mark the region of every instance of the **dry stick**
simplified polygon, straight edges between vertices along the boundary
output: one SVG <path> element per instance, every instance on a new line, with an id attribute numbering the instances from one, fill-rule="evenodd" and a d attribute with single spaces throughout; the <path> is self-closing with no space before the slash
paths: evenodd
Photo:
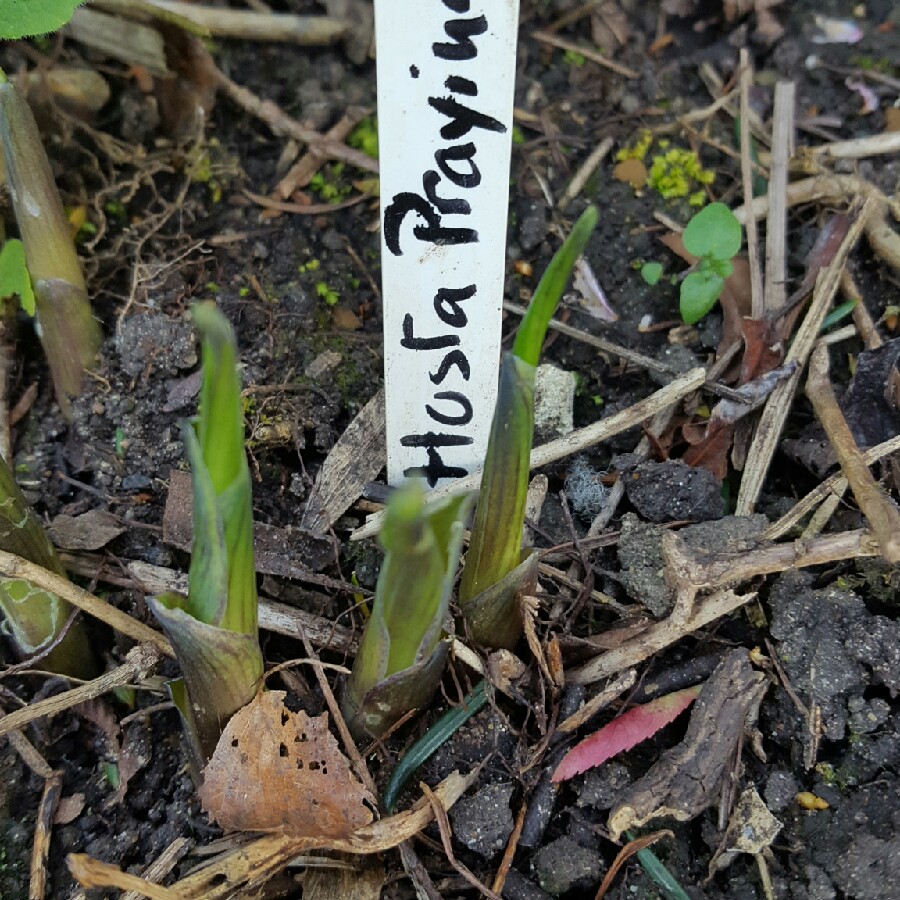
<path id="1" fill-rule="evenodd" d="M 796 371 L 773 390 L 766 403 L 749 451 L 735 510 L 737 515 L 748 515 L 753 512 L 777 446 L 801 376 L 802 370 L 818 336 L 821 326 L 837 290 L 841 273 L 851 250 L 857 244 L 872 202 L 867 200 L 862 210 L 850 227 L 830 265 L 822 268 L 817 279 L 809 309 L 794 339 L 785 361 L 798 363 Z"/>
<path id="2" fill-rule="evenodd" d="M 828 373 L 829 359 L 827 347 L 818 345 L 811 357 L 806 392 L 837 456 L 844 474 L 864 515 L 867 519 L 881 548 L 882 555 L 890 564 L 900 562 L 900 511 L 894 503 L 879 487 L 868 467 L 836 400 Z"/>
<path id="3" fill-rule="evenodd" d="M 145 868 L 141 875 L 144 880 L 154 883 L 158 883 L 168 875 L 193 846 L 193 842 L 183 837 L 178 837 L 170 843 L 156 859 Z M 140 900 L 141 894 L 134 891 L 127 891 L 119 900 Z"/>
<path id="4" fill-rule="evenodd" d="M 29 900 L 44 900 L 52 823 L 60 798 L 62 787 L 62 774 L 57 772 L 45 781 L 44 788 L 38 811 L 30 868 Z"/>
<path id="5" fill-rule="evenodd" d="M 673 380 L 670 384 L 628 408 L 558 439 L 533 449 L 530 458 L 530 469 L 546 465 L 585 449 L 639 424 L 703 386 L 706 375 L 705 369 L 698 367 Z M 477 472 L 429 492 L 426 502 L 434 502 L 444 497 L 478 489 L 482 473 Z M 385 513 L 379 512 L 370 517 L 365 524 L 351 534 L 351 540 L 358 540 L 376 534 L 382 526 Z"/>
<path id="6" fill-rule="evenodd" d="M 786 234 L 787 212 L 786 191 L 788 179 L 788 167 L 794 144 L 794 118 L 795 86 L 793 82 L 778 82 L 775 89 L 773 131 L 773 156 L 771 164 L 768 195 L 769 201 L 766 235 L 765 287 L 763 298 L 763 308 L 768 312 L 781 309 L 786 301 Z M 745 200 L 753 198 L 751 193 Z"/>
<path id="7" fill-rule="evenodd" d="M 287 200 L 297 188 L 305 187 L 328 158 L 316 149 L 311 149 L 297 161 L 279 181 L 273 192 L 282 200 Z M 355 106 L 349 108 L 337 123 L 324 134 L 325 138 L 343 143 L 369 111 L 363 107 Z"/>
<path id="8" fill-rule="evenodd" d="M 174 658 L 174 653 L 168 640 L 160 633 L 70 582 L 65 578 L 49 571 L 40 566 L 14 554 L 0 550 L 0 576 L 25 580 L 36 587 L 52 593 L 107 624 L 114 629 L 138 642 L 152 644 L 165 655 Z"/>
<path id="9" fill-rule="evenodd" d="M 306 144 L 333 159 L 342 161 L 365 171 L 378 172 L 378 163 L 361 151 L 351 148 L 340 142 L 329 139 L 314 129 L 305 126 L 288 115 L 274 102 L 260 98 L 245 88 L 237 84 L 216 67 L 214 71 L 217 86 L 236 104 L 250 114 L 262 120 L 275 135 L 289 137 Z"/>
<path id="10" fill-rule="evenodd" d="M 676 377 L 680 373 L 667 364 L 628 348 L 576 328 L 556 320 L 550 320 L 549 328 L 632 363 L 637 366 L 670 377 Z M 719 396 L 741 402 L 743 397 L 735 390 L 708 378 L 703 384 L 703 388 Z M 503 309 L 524 317 L 526 308 L 510 302 L 504 302 Z"/>
<path id="11" fill-rule="evenodd" d="M 865 197 L 873 202 L 864 227 L 869 244 L 875 253 L 894 268 L 900 269 L 900 237 L 887 222 L 888 211 L 900 221 L 900 198 L 887 197 L 875 186 L 855 175 L 822 174 L 793 183 L 787 187 L 786 198 L 789 207 L 818 200 L 839 203 L 845 202 L 847 197 L 857 195 Z M 767 197 L 757 197 L 752 202 L 733 211 L 739 222 L 746 223 L 748 212 L 757 218 L 763 218 L 768 212 L 769 202 Z"/>
<path id="12" fill-rule="evenodd" d="M 353 629 L 340 625 L 328 618 L 312 614 L 292 606 L 260 597 L 258 611 L 259 625 L 261 629 L 296 639 L 304 628 L 315 646 L 341 653 L 355 653 L 358 645 L 358 638 Z M 188 579 L 185 573 L 139 561 L 125 561 L 125 568 L 129 574 L 125 576 L 109 572 L 97 576 L 97 564 L 91 560 L 86 563 L 81 557 L 63 553 L 63 561 L 68 570 L 86 577 L 97 577 L 104 583 L 140 590 L 151 595 L 173 592 L 186 595 L 188 586 Z"/>
<path id="13" fill-rule="evenodd" d="M 242 38 L 248 40 L 290 42 L 305 46 L 317 46 L 333 44 L 345 36 L 350 27 L 348 23 L 331 17 L 254 12 L 188 4 L 169 0 L 142 0 L 139 6 L 131 0 L 99 0 L 98 7 L 117 10 L 141 9 L 140 5 L 153 7 L 174 14 L 207 30 L 211 35 Z"/>
<path id="14" fill-rule="evenodd" d="M 54 772 L 40 753 L 21 731 L 13 731 L 6 734 L 10 744 L 29 768 L 37 775 L 46 780 L 52 777 Z"/>
<path id="15" fill-rule="evenodd" d="M 573 200 L 579 195 L 594 172 L 612 148 L 614 142 L 611 137 L 606 137 L 591 153 L 577 171 L 565 189 L 556 205 L 559 210 L 564 211 Z"/>
<path id="16" fill-rule="evenodd" d="M 740 81 L 740 139 L 742 186 L 745 201 L 750 202 L 753 198 L 753 169 L 751 155 L 751 135 L 749 125 L 750 110 L 749 95 L 753 80 L 753 70 L 747 49 L 742 47 L 740 55 L 741 76 Z M 751 293 L 751 314 L 754 319 L 761 319 L 765 311 L 765 303 L 760 266 L 758 240 L 758 231 L 755 218 L 751 218 L 745 225 L 750 273 Z"/>
<path id="17" fill-rule="evenodd" d="M 690 598 L 688 615 L 680 622 L 675 615 L 651 626 L 639 635 L 567 674 L 567 683 L 586 684 L 610 677 L 641 662 L 691 633 L 732 612 L 756 598 L 756 592 L 738 595 L 732 590 L 721 590 L 693 604 L 693 599 L 699 590 L 720 587 L 724 584 L 735 583 L 760 575 L 783 571 L 788 568 L 812 566 L 855 557 L 879 555 L 878 543 L 868 532 L 858 530 L 787 544 L 770 546 L 739 554 L 721 554 L 698 559 L 692 557 L 682 539 L 670 531 L 662 539 L 667 575 L 675 584 L 680 598 Z"/>
<path id="18" fill-rule="evenodd" d="M 900 152 L 900 132 L 887 132 L 876 135 L 857 139 L 833 142 L 809 148 L 804 148 L 804 152 L 815 157 L 822 157 L 826 159 L 859 159 L 871 156 L 896 153 Z"/>
<path id="19" fill-rule="evenodd" d="M 853 320 L 865 345 L 868 350 L 877 349 L 883 345 L 883 340 L 877 329 L 876 325 L 869 312 L 859 289 L 850 271 L 845 268 L 841 275 L 840 288 L 844 295 L 850 300 L 854 300 L 856 304 L 852 313 Z"/>
<path id="20" fill-rule="evenodd" d="M 765 530 L 760 537 L 763 540 L 774 540 L 784 536 L 807 514 L 832 493 L 841 496 L 847 487 L 847 481 L 839 472 L 824 481 L 798 502 L 791 510 Z M 863 452 L 863 461 L 868 467 L 886 456 L 900 451 L 900 434 Z"/>
<path id="21" fill-rule="evenodd" d="M 121 871 L 117 866 L 99 861 L 84 854 L 69 854 L 66 861 L 71 874 L 80 883 L 96 884 L 134 893 L 150 900 L 184 900 L 184 896 L 181 892 L 154 884 L 138 876 Z"/>
<path id="22" fill-rule="evenodd" d="M 532 36 L 538 41 L 560 49 L 578 54 L 629 79 L 636 79 L 640 77 L 638 73 L 631 69 L 607 58 L 597 51 L 590 48 L 563 39 L 544 31 L 535 31 Z"/>
<path id="23" fill-rule="evenodd" d="M 78 687 L 49 698 L 31 704 L 0 718 L 0 736 L 22 728 L 32 721 L 47 716 L 52 716 L 80 703 L 93 699 L 118 687 L 122 687 L 146 679 L 160 661 L 161 655 L 157 647 L 146 644 L 141 644 L 131 649 L 126 656 L 125 662 L 115 669 Z"/>

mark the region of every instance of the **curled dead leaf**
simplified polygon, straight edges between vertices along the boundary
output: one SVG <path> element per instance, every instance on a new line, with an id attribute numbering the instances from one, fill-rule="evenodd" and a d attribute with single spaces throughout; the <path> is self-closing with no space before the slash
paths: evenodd
<path id="1" fill-rule="evenodd" d="M 294 713 L 284 706 L 285 691 L 262 692 L 230 720 L 205 770 L 200 795 L 203 806 L 225 830 L 276 832 L 298 837 L 345 837 L 373 820 L 374 798 L 356 778 L 328 728 L 328 714 L 312 718 L 302 711 Z"/>

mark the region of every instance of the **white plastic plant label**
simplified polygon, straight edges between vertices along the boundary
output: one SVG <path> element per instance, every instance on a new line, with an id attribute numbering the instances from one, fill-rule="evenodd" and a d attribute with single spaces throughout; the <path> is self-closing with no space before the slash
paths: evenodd
<path id="1" fill-rule="evenodd" d="M 483 463 L 496 396 L 505 256 L 518 0 L 375 0 L 376 23 L 388 482 L 395 485 L 411 474 L 422 473 L 430 486 L 476 471 Z"/>

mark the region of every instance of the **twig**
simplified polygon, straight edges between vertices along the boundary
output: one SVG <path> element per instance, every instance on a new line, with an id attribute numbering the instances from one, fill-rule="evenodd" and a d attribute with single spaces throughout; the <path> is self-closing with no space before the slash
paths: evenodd
<path id="1" fill-rule="evenodd" d="M 739 583 L 754 576 L 863 556 L 879 556 L 878 544 L 868 532 L 856 530 L 788 544 L 767 546 L 745 553 L 711 555 L 695 559 L 682 539 L 670 531 L 663 536 L 663 552 L 666 559 L 666 576 L 675 586 L 680 600 L 687 609 L 687 615 L 680 616 L 675 613 L 667 619 L 652 625 L 640 634 L 567 674 L 567 683 L 586 684 L 610 677 L 641 662 L 691 633 L 732 612 L 756 598 L 756 592 L 740 595 L 731 590 L 721 590 L 694 604 L 693 599 L 700 590 L 717 588 L 729 583 Z"/>
<path id="2" fill-rule="evenodd" d="M 360 151 L 349 147 L 338 141 L 331 140 L 314 129 L 305 126 L 288 115 L 274 102 L 262 99 L 236 83 L 216 67 L 211 67 L 218 87 L 237 105 L 266 124 L 274 134 L 285 137 L 289 137 L 306 144 L 333 159 L 339 160 L 354 166 L 364 171 L 378 172 L 378 162 Z"/>
<path id="3" fill-rule="evenodd" d="M 544 31 L 535 31 L 532 36 L 539 42 L 567 51 L 579 54 L 584 57 L 629 79 L 639 79 L 639 73 L 604 56 L 596 50 L 566 40 Z"/>
<path id="4" fill-rule="evenodd" d="M 841 273 L 850 252 L 857 243 L 870 207 L 867 200 L 862 210 L 853 222 L 830 264 L 820 271 L 808 312 L 799 328 L 785 360 L 785 364 L 794 362 L 798 364 L 794 373 L 776 386 L 767 400 L 749 451 L 736 505 L 736 515 L 747 515 L 753 512 L 778 443 L 800 379 L 802 370 L 817 338 L 823 321 L 837 290 Z"/>
<path id="5" fill-rule="evenodd" d="M 750 110 L 749 95 L 753 79 L 753 70 L 747 49 L 742 47 L 740 55 L 741 76 L 740 81 L 740 139 L 742 185 L 745 202 L 751 202 L 754 196 L 751 152 L 751 135 L 749 125 L 749 114 Z M 762 275 L 760 267 L 757 224 L 755 218 L 751 217 L 745 225 L 750 273 L 751 293 L 751 314 L 754 319 L 761 319 L 765 311 L 765 299 L 763 294 Z"/>
<path id="6" fill-rule="evenodd" d="M 30 561 L 11 553 L 0 551 L 0 575 L 9 578 L 19 578 L 37 587 L 54 594 L 104 622 L 114 629 L 136 641 L 153 645 L 166 656 L 174 657 L 174 653 L 168 640 L 160 633 L 70 582 L 66 579 Z"/>
<path id="7" fill-rule="evenodd" d="M 850 140 L 838 141 L 807 148 L 801 148 L 801 153 L 828 159 L 860 159 L 872 156 L 896 153 L 900 152 L 900 132 L 886 132 L 881 134 Z"/>
<path id="8" fill-rule="evenodd" d="M 130 891 L 150 900 L 184 900 L 184 896 L 181 892 L 157 885 L 139 876 L 123 872 L 116 866 L 96 860 L 85 854 L 73 854 L 68 855 L 66 861 L 71 874 L 79 883 L 91 886 L 96 885 Z"/>
<path id="9" fill-rule="evenodd" d="M 828 373 L 829 359 L 827 347 L 819 345 L 811 354 L 806 392 L 837 456 L 844 474 L 863 513 L 869 522 L 881 548 L 882 555 L 890 564 L 900 562 L 900 511 L 891 499 L 879 487 L 868 467 L 836 400 Z"/>
<path id="10" fill-rule="evenodd" d="M 13 730 L 6 735 L 9 743 L 32 772 L 46 780 L 53 776 L 53 771 L 40 753 L 21 731 Z"/>
<path id="11" fill-rule="evenodd" d="M 614 143 L 612 137 L 606 137 L 591 153 L 578 169 L 565 189 L 557 204 L 557 208 L 564 211 L 568 206 L 581 192 L 587 182 L 611 149 Z"/>
<path id="12" fill-rule="evenodd" d="M 823 500 L 831 494 L 842 495 L 848 485 L 846 479 L 839 472 L 824 481 L 803 498 L 788 512 L 764 531 L 760 537 L 764 540 L 775 540 L 782 537 Z M 886 456 L 900 451 L 900 434 L 863 452 L 863 461 L 868 467 Z"/>
<path id="13" fill-rule="evenodd" d="M 0 718 L 0 736 L 22 728 L 32 721 L 47 716 L 52 716 L 80 703 L 93 699 L 116 688 L 144 680 L 153 670 L 160 660 L 161 655 L 157 647 L 146 644 L 141 644 L 131 649 L 126 656 L 125 662 L 115 669 L 78 687 L 49 698 L 33 703 Z"/>
<path id="14" fill-rule="evenodd" d="M 315 204 L 303 204 L 278 200 L 243 189 L 242 194 L 255 203 L 267 209 L 282 212 L 303 215 L 325 215 L 354 206 L 368 199 L 372 199 L 368 194 L 359 194 L 341 201 Z"/>
<path id="15" fill-rule="evenodd" d="M 877 331 L 877 327 L 866 306 L 861 293 L 850 271 L 845 268 L 841 275 L 840 286 L 842 292 L 848 299 L 856 302 L 852 312 L 853 321 L 867 349 L 872 350 L 883 345 L 883 339 Z"/>
<path id="16" fill-rule="evenodd" d="M 786 300 L 786 232 L 787 210 L 786 192 L 789 160 L 793 152 L 795 87 L 794 82 L 778 82 L 775 87 L 772 158 L 768 190 L 769 210 L 767 219 L 766 242 L 765 285 L 762 307 L 768 312 L 782 309 Z M 752 200 L 752 192 L 745 200 Z"/>
<path id="17" fill-rule="evenodd" d="M 705 379 L 705 369 L 698 367 L 673 380 L 670 384 L 628 408 L 563 437 L 533 449 L 530 458 L 530 469 L 546 465 L 590 447 L 650 418 L 658 412 L 676 403 L 700 387 Z M 434 502 L 444 497 L 478 489 L 481 479 L 481 473 L 477 472 L 431 491 L 427 496 L 427 502 Z M 384 513 L 380 512 L 371 516 L 366 523 L 351 534 L 351 540 L 357 540 L 377 534 L 383 524 Z"/>
<path id="18" fill-rule="evenodd" d="M 668 365 L 638 352 L 553 319 L 549 324 L 549 328 L 601 350 L 614 355 L 644 369 L 670 377 L 676 377 L 681 373 Z M 728 386 L 720 384 L 713 380 L 708 379 L 703 383 L 703 388 L 717 395 L 740 402 L 741 395 Z M 504 310 L 523 316 L 527 313 L 525 308 L 505 300 L 503 306 Z"/>
<path id="19" fill-rule="evenodd" d="M 515 820 L 513 830 L 509 838 L 502 858 L 494 878 L 491 888 L 494 893 L 502 896 L 505 883 L 516 853 L 524 824 L 528 806 L 524 800 L 521 804 Z"/>
<path id="20" fill-rule="evenodd" d="M 267 41 L 290 42 L 305 46 L 317 46 L 333 44 L 345 36 L 349 28 L 349 23 L 326 16 L 314 16 L 259 12 L 198 5 L 168 0 L 141 0 L 140 6 L 131 0 L 100 0 L 95 5 L 117 11 L 141 11 L 140 7 L 153 7 L 176 15 L 203 28 L 212 35 L 242 38 L 252 41 Z"/>
<path id="21" fill-rule="evenodd" d="M 193 845 L 189 839 L 182 837 L 178 837 L 171 842 L 156 859 L 147 866 L 141 874 L 141 878 L 154 883 L 158 883 L 170 873 L 178 863 L 190 850 Z M 133 891 L 129 891 L 121 896 L 121 900 L 140 900 L 141 894 Z"/>
<path id="22" fill-rule="evenodd" d="M 593 696 L 573 714 L 568 717 L 557 726 L 556 731 L 564 734 L 573 732 L 577 730 L 595 715 L 604 709 L 613 701 L 634 686 L 637 680 L 637 669 L 631 668 L 621 673 L 609 684 Z"/>
<path id="23" fill-rule="evenodd" d="M 47 867 L 53 818 L 59 802 L 62 789 L 62 773 L 54 772 L 45 782 L 37 816 L 30 869 L 29 900 L 44 900 L 46 885 Z"/>
<path id="24" fill-rule="evenodd" d="M 281 200 L 286 200 L 299 188 L 306 187 L 328 157 L 314 149 L 310 150 L 294 163 L 288 171 L 279 181 L 273 191 Z M 343 143 L 370 111 L 363 107 L 355 106 L 349 108 L 337 123 L 330 128 L 324 135 L 327 139 Z"/>
<path id="25" fill-rule="evenodd" d="M 359 640 L 352 629 L 341 625 L 328 618 L 309 613 L 302 609 L 265 598 L 259 597 L 259 628 L 297 639 L 302 626 L 315 646 L 341 653 L 355 654 Z M 124 561 L 127 574 L 122 575 L 106 571 L 99 577 L 104 583 L 137 589 L 151 595 L 172 591 L 184 595 L 187 591 L 187 574 L 178 571 L 134 560 Z M 62 554 L 62 560 L 69 571 L 88 577 L 96 577 L 97 567 L 91 556 L 86 560 L 80 555 Z M 336 579 L 329 579 L 332 589 L 345 590 L 344 584 Z"/>

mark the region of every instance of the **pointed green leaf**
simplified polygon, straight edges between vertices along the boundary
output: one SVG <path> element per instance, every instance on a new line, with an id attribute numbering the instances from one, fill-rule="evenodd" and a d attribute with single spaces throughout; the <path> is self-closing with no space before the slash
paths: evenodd
<path id="1" fill-rule="evenodd" d="M 458 598 L 465 614 L 466 603 L 504 577 L 520 563 L 525 504 L 533 434 L 534 389 L 535 368 L 515 355 L 507 354 L 502 361 L 497 401 L 489 439 L 476 514 Z"/>
<path id="2" fill-rule="evenodd" d="M 70 21 L 75 9 L 85 0 L 0 0 L 0 38 L 9 40 L 45 34 L 57 30 Z"/>
<path id="3" fill-rule="evenodd" d="M 537 366 L 546 330 L 565 288 L 578 257 L 582 254 L 598 219 L 597 208 L 589 207 L 580 216 L 566 240 L 554 256 L 540 281 L 519 328 L 512 352 L 533 367 Z"/>
<path id="4" fill-rule="evenodd" d="M 200 453 L 200 447 L 191 424 L 184 421 L 181 431 L 192 473 L 193 499 L 193 538 L 191 563 L 189 571 L 189 591 L 188 612 L 199 621 L 214 625 L 221 625 L 228 601 L 228 563 L 223 522 L 216 494 Z"/>

